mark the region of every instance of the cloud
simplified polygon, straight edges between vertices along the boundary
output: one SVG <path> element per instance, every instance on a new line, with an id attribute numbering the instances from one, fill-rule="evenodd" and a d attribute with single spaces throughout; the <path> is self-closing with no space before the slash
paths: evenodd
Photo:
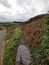
<path id="1" fill-rule="evenodd" d="M 0 21 L 6 22 L 9 21 L 22 21 L 22 22 L 29 19 L 29 18 L 34 17 L 41 14 L 44 14 L 48 13 L 49 9 L 49 0 L 0 0 Z"/>
<path id="2" fill-rule="evenodd" d="M 6 7 L 10 7 L 11 6 L 8 2 L 7 0 L 0 0 L 0 3 Z"/>

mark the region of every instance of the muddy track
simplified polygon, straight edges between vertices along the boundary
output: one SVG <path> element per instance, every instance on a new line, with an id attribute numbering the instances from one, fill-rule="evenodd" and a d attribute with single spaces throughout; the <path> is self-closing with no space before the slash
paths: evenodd
<path id="1" fill-rule="evenodd" d="M 30 50 L 28 46 L 28 44 L 23 31 L 21 31 L 21 32 L 20 45 L 18 47 L 16 57 L 16 65 L 20 64 L 18 65 L 22 64 L 20 65 L 26 64 L 24 65 L 29 65 L 31 61 L 31 55 Z"/>

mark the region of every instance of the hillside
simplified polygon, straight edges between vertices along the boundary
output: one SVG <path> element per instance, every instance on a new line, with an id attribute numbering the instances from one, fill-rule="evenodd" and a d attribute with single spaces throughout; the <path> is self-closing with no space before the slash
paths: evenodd
<path id="1" fill-rule="evenodd" d="M 0 23 L 1 27 L 2 26 L 4 27 L 1 29 L 6 29 L 6 33 L 4 37 L 4 39 L 5 43 L 4 41 L 5 46 L 3 50 L 4 50 L 3 57 L 3 63 L 2 61 L 3 65 L 30 65 L 28 64 L 33 65 L 49 65 L 49 15 L 45 15 L 47 16 L 39 16 L 33 19 L 34 18 L 32 18 L 25 23 L 17 23 L 15 22 L 7 24 L 8 23 L 4 24 L 6 23 Z M 24 50 L 21 49 L 24 48 L 25 50 Z M 26 51 L 25 54 L 24 51 L 26 50 Z M 24 56 L 26 54 L 25 58 Z M 28 49 L 29 47 L 29 50 L 26 49 Z M 19 58 L 20 55 L 20 60 Z M 23 54 L 21 53 L 24 53 L 24 54 Z M 26 59 L 27 58 L 29 59 Z"/>

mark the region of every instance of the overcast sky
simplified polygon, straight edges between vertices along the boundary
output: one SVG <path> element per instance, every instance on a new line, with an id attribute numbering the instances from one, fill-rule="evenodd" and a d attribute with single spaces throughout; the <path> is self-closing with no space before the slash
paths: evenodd
<path id="1" fill-rule="evenodd" d="M 29 18 L 34 17 L 41 14 L 47 14 L 49 10 L 49 0 L 0 0 L 0 22 L 3 21 L 1 22 L 14 21 L 22 21 L 22 22 L 29 19 Z"/>

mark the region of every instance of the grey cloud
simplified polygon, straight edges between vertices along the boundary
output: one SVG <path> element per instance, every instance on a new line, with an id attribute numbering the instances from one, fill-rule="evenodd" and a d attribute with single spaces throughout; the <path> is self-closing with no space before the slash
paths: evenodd
<path id="1" fill-rule="evenodd" d="M 7 0 L 0 0 L 0 3 L 6 7 L 11 7 L 11 6 L 8 2 Z"/>
<path id="2" fill-rule="evenodd" d="M 22 5 L 24 2 L 28 4 L 26 5 L 30 5 L 31 1 L 32 0 L 17 0 L 17 3 L 20 5 Z"/>
<path id="3" fill-rule="evenodd" d="M 2 13 L 0 11 L 0 20 L 4 21 L 2 20 L 7 21 L 14 21 L 14 20 L 18 21 L 22 21 L 22 22 L 27 20 L 32 17 L 35 17 L 37 15 L 44 14 L 48 13 L 49 15 L 48 10 L 49 12 L 49 1 L 47 0 L 9 0 L 9 1 L 13 2 L 12 1 L 16 1 L 16 5 L 17 4 L 14 10 L 14 8 L 12 9 L 11 7 L 12 5 L 8 3 L 8 0 L 4 0 L 0 0 L 0 3 L 5 6 L 5 7 L 7 10 L 7 12 L 6 10 L 2 16 Z M 13 3 L 11 4 L 15 5 Z M 20 8 L 20 9 L 19 10 L 19 8 Z M 10 11 L 10 9 L 11 9 L 11 10 Z M 25 12 L 24 13 L 24 11 L 25 11 Z M 15 14 L 15 12 L 16 12 L 16 13 Z"/>

